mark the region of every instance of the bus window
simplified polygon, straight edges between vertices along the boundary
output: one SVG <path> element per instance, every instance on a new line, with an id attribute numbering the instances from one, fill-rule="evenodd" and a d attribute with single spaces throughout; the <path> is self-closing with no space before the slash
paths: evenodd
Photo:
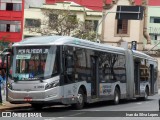
<path id="1" fill-rule="evenodd" d="M 44 72 L 43 65 L 42 67 L 43 63 L 42 61 L 36 61 L 35 67 L 38 75 L 41 74 L 45 73 Z"/>
<path id="2" fill-rule="evenodd" d="M 22 70 L 21 68 L 21 73 L 25 72 L 25 66 L 26 68 L 25 60 L 21 60 L 21 64 Z"/>
<path id="3" fill-rule="evenodd" d="M 87 69 L 87 62 L 86 57 L 87 59 L 86 54 L 86 53 L 85 49 L 76 47 L 75 50 L 74 55 L 75 71 L 74 71 L 77 76 L 77 80 L 81 81 L 84 80 L 86 81 L 88 76 L 89 76 L 89 73 Z"/>
<path id="4" fill-rule="evenodd" d="M 99 78 L 101 82 L 108 82 L 115 81 L 126 82 L 126 76 L 125 61 L 125 56 L 116 54 L 110 53 L 99 52 L 98 54 L 99 66 Z"/>
<path id="5" fill-rule="evenodd" d="M 34 71 L 34 61 L 32 60 L 30 61 L 29 62 L 29 71 L 32 72 Z"/>
<path id="6" fill-rule="evenodd" d="M 66 78 L 64 82 L 66 83 L 70 83 L 74 81 L 74 77 L 73 79 L 74 73 L 73 75 L 74 71 L 74 67 L 73 52 L 73 47 L 65 46 L 65 69 L 66 77 L 65 75 Z"/>

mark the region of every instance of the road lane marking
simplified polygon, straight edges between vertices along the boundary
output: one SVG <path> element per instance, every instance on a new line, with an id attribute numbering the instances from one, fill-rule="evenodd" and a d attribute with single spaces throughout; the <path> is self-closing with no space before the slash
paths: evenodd
<path id="1" fill-rule="evenodd" d="M 71 117 L 75 116 L 86 113 L 84 112 L 80 112 L 82 113 L 71 114 L 73 115 L 69 115 L 66 117 Z"/>
<path id="2" fill-rule="evenodd" d="M 141 103 L 135 103 L 138 104 L 143 104 Z"/>
<path id="3" fill-rule="evenodd" d="M 64 117 L 56 117 L 60 119 L 66 118 Z"/>
<path id="4" fill-rule="evenodd" d="M 96 111 L 103 111 L 101 110 L 93 110 Z"/>
<path id="5" fill-rule="evenodd" d="M 57 118 L 46 118 L 43 120 L 55 120 Z"/>

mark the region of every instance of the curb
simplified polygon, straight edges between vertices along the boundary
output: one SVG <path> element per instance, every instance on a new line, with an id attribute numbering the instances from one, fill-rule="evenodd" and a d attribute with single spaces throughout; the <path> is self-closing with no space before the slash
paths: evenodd
<path id="1" fill-rule="evenodd" d="M 3 112 L 7 110 L 11 110 L 23 108 L 30 108 L 30 106 L 20 106 L 16 107 L 5 107 L 1 109 L 0 107 L 0 112 Z"/>

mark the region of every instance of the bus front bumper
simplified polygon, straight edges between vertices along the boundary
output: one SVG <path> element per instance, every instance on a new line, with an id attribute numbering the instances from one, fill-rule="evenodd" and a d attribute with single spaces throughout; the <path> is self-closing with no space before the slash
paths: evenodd
<path id="1" fill-rule="evenodd" d="M 30 103 L 33 104 L 31 103 L 36 103 L 53 104 L 70 104 L 77 103 L 78 99 L 77 97 L 72 97 L 64 98 L 63 93 L 63 92 L 60 87 L 56 87 L 48 90 L 40 91 L 16 91 L 8 89 L 8 100 L 10 103 L 17 104 Z"/>
<path id="2" fill-rule="evenodd" d="M 62 97 L 61 92 L 62 94 L 60 87 L 56 87 L 48 90 L 40 91 L 17 91 L 8 89 L 8 101 L 12 103 L 32 103 L 37 102 L 35 103 L 40 102 L 60 102 L 62 101 Z"/>

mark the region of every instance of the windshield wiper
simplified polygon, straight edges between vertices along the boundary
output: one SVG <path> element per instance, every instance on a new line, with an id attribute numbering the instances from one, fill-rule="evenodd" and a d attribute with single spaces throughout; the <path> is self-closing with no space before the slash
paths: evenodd
<path id="1" fill-rule="evenodd" d="M 40 80 L 40 82 L 43 82 L 43 78 L 45 77 L 39 76 L 38 75 L 33 77 Z"/>

